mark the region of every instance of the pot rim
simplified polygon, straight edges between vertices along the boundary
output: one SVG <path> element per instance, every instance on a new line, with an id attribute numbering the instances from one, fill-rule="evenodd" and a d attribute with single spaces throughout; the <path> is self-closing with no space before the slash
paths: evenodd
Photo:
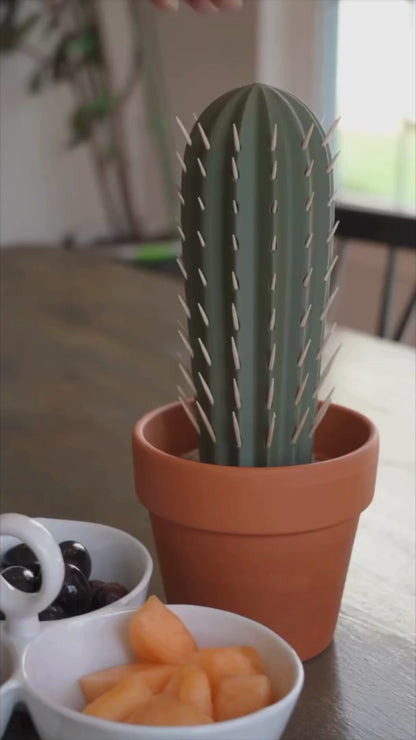
<path id="1" fill-rule="evenodd" d="M 177 400 L 149 411 L 136 422 L 133 428 L 133 439 L 137 441 L 145 448 L 164 457 L 177 460 L 179 464 L 200 469 L 223 469 L 233 475 L 242 475 L 248 471 L 256 471 L 258 475 L 266 475 L 278 471 L 296 471 L 300 468 L 309 471 L 316 471 L 317 467 L 322 468 L 341 460 L 346 461 L 357 456 L 358 453 L 364 453 L 378 442 L 379 435 L 375 424 L 366 416 L 360 412 L 340 404 L 332 403 L 330 409 L 339 410 L 353 417 L 357 418 L 368 427 L 369 432 L 368 437 L 364 443 L 355 449 L 342 455 L 299 465 L 258 467 L 254 466 L 235 466 L 191 460 L 182 456 L 170 453 L 150 443 L 146 437 L 145 431 L 147 424 L 155 418 L 175 408 L 179 408 L 180 404 Z"/>
<path id="2" fill-rule="evenodd" d="M 281 535 L 315 531 L 338 525 L 350 519 L 357 519 L 373 498 L 378 454 L 378 433 L 373 423 L 360 413 L 334 404 L 328 412 L 326 428 L 322 427 L 317 453 L 322 450 L 324 459 L 310 464 L 265 468 L 225 466 L 190 460 L 181 456 L 196 446 L 196 433 L 180 404 L 172 403 L 149 412 L 136 423 L 133 430 L 133 457 L 136 493 L 141 502 L 153 516 L 190 528 L 219 533 L 257 535 Z M 341 424 L 348 424 L 349 419 L 352 425 L 341 441 L 349 452 L 332 457 L 334 435 Z M 147 424 L 154 425 L 146 431 Z"/>

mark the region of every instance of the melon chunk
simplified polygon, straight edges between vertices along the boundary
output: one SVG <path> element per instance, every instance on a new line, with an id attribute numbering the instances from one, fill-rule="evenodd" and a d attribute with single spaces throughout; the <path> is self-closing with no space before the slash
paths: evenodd
<path id="1" fill-rule="evenodd" d="M 147 663 L 134 663 L 116 666 L 91 673 L 81 678 L 79 682 L 87 702 L 91 702 L 110 689 L 114 686 L 123 678 L 134 673 L 140 673 L 144 682 L 153 693 L 157 693 L 162 690 L 176 669 L 175 666 L 165 665 L 158 665 Z"/>
<path id="2" fill-rule="evenodd" d="M 217 686 L 218 682 L 223 678 L 227 676 L 238 675 L 249 675 L 259 673 L 264 673 L 263 666 L 260 657 L 255 649 L 250 646 L 231 646 L 219 648 L 204 648 L 198 651 L 192 658 L 206 673 L 213 689 Z"/>
<path id="3" fill-rule="evenodd" d="M 156 663 L 173 664 L 181 664 L 186 663 L 197 649 L 194 638 L 179 618 L 164 605 L 157 597 L 152 595 L 147 600 L 143 606 L 132 616 L 129 626 L 130 643 L 133 651 L 140 660 Z"/>
<path id="4" fill-rule="evenodd" d="M 216 721 L 224 721 L 240 717 L 254 712 L 266 707 L 272 703 L 272 689 L 270 681 L 265 675 L 240 675 L 238 676 L 228 676 L 221 679 L 218 684 L 214 696 L 214 716 Z"/>
<path id="5" fill-rule="evenodd" d="M 140 674 L 132 673 L 125 677 L 109 690 L 87 705 L 83 711 L 85 714 L 112 721 L 124 721 L 129 714 L 140 704 L 147 702 L 154 696 L 144 682 Z"/>
<path id="6" fill-rule="evenodd" d="M 131 724 L 137 724 L 159 726 L 179 726 L 196 725 L 212 723 L 213 719 L 191 704 L 186 704 L 173 697 L 166 694 L 159 694 L 144 705 L 138 708 L 128 717 L 126 721 Z"/>
<path id="7" fill-rule="evenodd" d="M 208 678 L 205 672 L 197 665 L 189 665 L 179 668 L 166 685 L 164 692 L 169 695 L 185 703 L 195 706 L 201 711 L 207 715 L 212 717 L 212 701 L 211 690 Z"/>

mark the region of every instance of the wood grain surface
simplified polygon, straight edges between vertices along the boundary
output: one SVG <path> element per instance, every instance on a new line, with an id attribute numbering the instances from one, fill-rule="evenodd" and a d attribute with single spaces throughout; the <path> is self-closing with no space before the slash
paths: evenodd
<path id="1" fill-rule="evenodd" d="M 134 496 L 130 444 L 131 426 L 145 411 L 173 399 L 178 375 L 175 361 L 180 342 L 176 335 L 176 319 L 181 315 L 176 296 L 181 284 L 174 278 L 116 263 L 106 254 L 33 249 L 4 251 L 2 255 L 1 456 L 1 511 L 17 511 L 31 515 L 85 519 L 106 523 L 130 531 L 155 552 L 147 514 Z M 344 345 L 331 379 L 336 386 L 335 400 L 368 413 L 381 430 L 381 456 L 374 504 L 361 516 L 335 641 L 325 653 L 305 664 L 306 682 L 302 697 L 285 735 L 285 740 L 415 740 L 414 592 L 414 445 L 415 357 L 410 348 L 344 330 L 336 333 Z M 34 737 L 27 724 L 8 736 L 25 740 Z M 163 596 L 157 564 L 151 589 Z"/>

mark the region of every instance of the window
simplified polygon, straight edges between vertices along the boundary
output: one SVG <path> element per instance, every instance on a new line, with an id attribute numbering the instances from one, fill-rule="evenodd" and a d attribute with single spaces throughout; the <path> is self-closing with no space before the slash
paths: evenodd
<path id="1" fill-rule="evenodd" d="M 337 108 L 341 116 L 339 131 L 339 145 L 341 149 L 338 186 L 340 200 L 396 209 L 415 211 L 416 186 L 415 57 L 415 0 L 339 0 L 338 43 Z"/>

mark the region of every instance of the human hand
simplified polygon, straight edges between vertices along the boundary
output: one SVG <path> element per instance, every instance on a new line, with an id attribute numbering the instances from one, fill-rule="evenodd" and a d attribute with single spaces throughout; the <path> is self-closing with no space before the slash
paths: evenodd
<path id="1" fill-rule="evenodd" d="M 185 2 L 194 9 L 200 12 L 215 12 L 219 10 L 234 10 L 242 8 L 242 0 L 185 0 Z M 152 0 L 154 5 L 163 10 L 177 10 L 179 7 L 179 0 Z"/>

